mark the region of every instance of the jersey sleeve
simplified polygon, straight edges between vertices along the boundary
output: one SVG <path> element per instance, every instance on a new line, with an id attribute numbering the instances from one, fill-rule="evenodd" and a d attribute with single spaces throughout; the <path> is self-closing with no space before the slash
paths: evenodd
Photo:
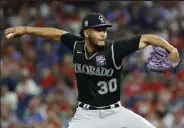
<path id="1" fill-rule="evenodd" d="M 137 36 L 129 39 L 120 40 L 116 41 L 112 44 L 112 51 L 114 55 L 114 63 L 118 65 L 122 65 L 121 64 L 123 57 L 124 57 L 138 50 L 139 50 L 139 44 L 141 36 Z"/>
<path id="2" fill-rule="evenodd" d="M 81 41 L 84 39 L 82 37 L 74 35 L 75 34 L 69 33 L 67 33 L 65 34 L 60 37 L 60 41 L 65 45 L 72 51 L 73 51 L 74 45 L 76 41 Z"/>

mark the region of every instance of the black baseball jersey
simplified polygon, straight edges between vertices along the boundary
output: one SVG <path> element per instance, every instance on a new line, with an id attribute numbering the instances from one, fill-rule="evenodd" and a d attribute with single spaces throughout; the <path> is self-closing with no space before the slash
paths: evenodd
<path id="1" fill-rule="evenodd" d="M 61 41 L 73 51 L 73 61 L 75 70 L 75 74 L 77 79 L 78 95 L 78 101 L 95 106 L 106 106 L 117 102 L 120 101 L 120 78 L 122 66 L 122 61 L 123 57 L 139 49 L 138 47 L 139 47 L 140 36 L 125 40 L 111 41 L 106 41 L 106 45 L 104 49 L 100 52 L 88 53 L 87 49 L 84 42 L 83 38 L 74 35 L 70 33 L 68 33 L 61 36 Z"/>

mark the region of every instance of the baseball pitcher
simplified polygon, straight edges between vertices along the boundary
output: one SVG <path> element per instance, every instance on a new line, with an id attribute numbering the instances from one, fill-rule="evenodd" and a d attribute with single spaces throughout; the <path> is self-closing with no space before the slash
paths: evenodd
<path id="1" fill-rule="evenodd" d="M 179 61 L 179 54 L 176 48 L 171 45 L 166 41 L 155 35 L 149 34 L 145 34 L 127 39 L 121 39 L 113 41 L 107 41 L 107 28 L 112 27 L 112 25 L 106 23 L 104 16 L 101 14 L 92 12 L 85 16 L 82 22 L 82 27 L 80 32 L 81 36 L 77 36 L 71 33 L 61 30 L 55 28 L 47 27 L 37 27 L 21 26 L 9 28 L 5 30 L 5 35 L 7 39 L 9 39 L 27 34 L 38 36 L 53 40 L 57 40 L 60 42 L 64 43 L 67 47 L 73 51 L 73 61 L 77 80 L 78 94 L 78 106 L 74 116 L 69 124 L 69 128 L 156 128 L 145 119 L 128 109 L 122 106 L 120 102 L 120 76 L 122 68 L 122 59 L 128 55 L 136 51 L 144 48 L 149 45 L 153 45 L 153 51 L 150 57 L 147 62 L 147 70 L 155 72 L 164 72 L 167 70 L 177 66 Z"/>

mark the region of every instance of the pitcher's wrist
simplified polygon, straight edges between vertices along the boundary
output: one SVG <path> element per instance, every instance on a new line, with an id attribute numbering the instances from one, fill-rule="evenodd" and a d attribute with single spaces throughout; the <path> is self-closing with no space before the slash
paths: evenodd
<path id="1" fill-rule="evenodd" d="M 28 34 L 28 27 L 26 26 L 25 25 L 24 30 L 25 32 L 23 33 Z"/>

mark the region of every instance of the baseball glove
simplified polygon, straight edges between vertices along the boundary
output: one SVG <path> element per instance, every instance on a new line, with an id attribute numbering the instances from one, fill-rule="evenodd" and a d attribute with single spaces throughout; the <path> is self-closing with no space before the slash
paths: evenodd
<path id="1" fill-rule="evenodd" d="M 156 72 L 164 73 L 166 71 L 172 68 L 177 66 L 178 64 L 179 63 L 175 63 L 169 60 L 168 58 L 169 52 L 166 50 L 160 47 L 157 47 L 153 46 L 153 52 L 149 53 L 152 55 L 148 58 L 147 64 L 147 68 L 149 71 Z"/>

